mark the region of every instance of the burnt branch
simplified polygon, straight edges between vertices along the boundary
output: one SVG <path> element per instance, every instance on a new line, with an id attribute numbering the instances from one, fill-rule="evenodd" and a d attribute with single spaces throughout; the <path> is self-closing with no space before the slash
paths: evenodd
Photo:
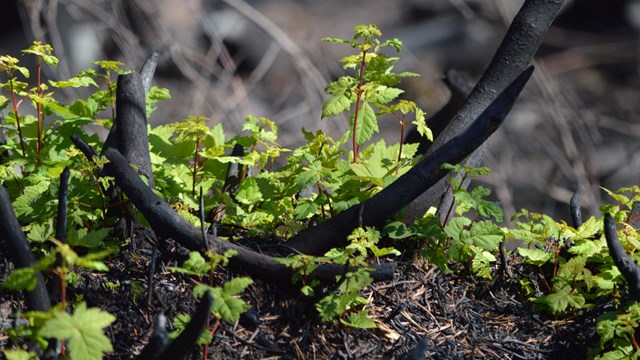
<path id="1" fill-rule="evenodd" d="M 442 132 L 449 122 L 462 106 L 473 89 L 473 85 L 465 80 L 460 73 L 453 69 L 446 71 L 444 81 L 451 93 L 449 100 L 441 109 L 432 116 L 426 120 L 427 124 L 431 130 L 434 138 L 437 138 Z M 403 141 L 405 144 L 410 143 L 418 143 L 419 147 L 417 153 L 422 154 L 426 153 L 432 143 L 418 133 L 416 125 L 412 125 L 412 127 Z"/>
<path id="2" fill-rule="evenodd" d="M 409 171 L 380 192 L 361 204 L 355 205 L 324 223 L 301 232 L 288 241 L 287 245 L 296 250 L 308 254 L 322 254 L 332 248 L 344 246 L 347 237 L 359 224 L 361 216 L 363 226 L 379 226 L 403 208 L 446 175 L 448 171 L 441 169 L 441 165 L 445 163 L 459 163 L 481 145 L 499 127 L 534 70 L 532 66 L 519 76 L 472 124 L 469 128 L 460 135 L 452 139 L 425 157 Z"/>
<path id="3" fill-rule="evenodd" d="M 637 263 L 631 259 L 625 251 L 620 242 L 617 231 L 617 221 L 609 214 L 605 214 L 604 219 L 604 230 L 605 236 L 611 257 L 628 284 L 631 300 L 640 300 L 640 269 Z"/>
<path id="4" fill-rule="evenodd" d="M 123 156 L 115 149 L 108 149 L 103 153 L 110 161 L 105 167 L 108 174 L 114 177 L 116 183 L 134 206 L 141 212 L 155 232 L 165 237 L 170 237 L 188 249 L 198 251 L 205 251 L 207 247 L 202 237 L 201 231 L 181 217 L 165 201 L 160 198 L 141 180 L 139 176 Z M 279 263 L 269 256 L 255 252 L 239 245 L 223 240 L 207 234 L 207 241 L 216 252 L 221 253 L 231 249 L 236 250 L 238 254 L 230 259 L 229 265 L 237 271 L 244 272 L 253 277 L 262 279 L 280 285 L 291 287 L 291 278 L 293 270 Z M 335 281 L 335 276 L 342 274 L 343 267 L 334 265 L 322 265 L 311 274 L 309 278 L 330 282 Z M 375 270 L 372 274 L 374 281 L 392 280 L 396 264 L 372 265 Z"/>
<path id="5" fill-rule="evenodd" d="M 66 241 L 67 221 L 68 196 L 68 192 L 70 172 L 66 166 L 60 176 L 60 183 L 58 195 L 58 205 L 57 209 L 56 230 L 56 238 L 62 242 Z"/>
<path id="6" fill-rule="evenodd" d="M 2 186 L 0 186 L 0 231 L 8 247 L 9 255 L 16 268 L 20 268 L 31 267 L 37 263 L 36 259 L 26 238 L 13 209 L 8 191 Z M 50 299 L 41 272 L 36 272 L 37 283 L 33 290 L 25 292 L 25 298 L 27 306 L 29 310 L 40 311 L 47 312 L 50 308 Z"/>
<path id="7" fill-rule="evenodd" d="M 574 228 L 578 228 L 582 225 L 581 202 L 581 198 L 582 192 L 579 188 L 572 196 L 570 200 L 570 210 L 572 221 Z"/>
<path id="8" fill-rule="evenodd" d="M 154 358 L 157 360 L 165 360 L 184 359 L 189 355 L 190 351 L 196 345 L 197 341 L 201 334 L 205 329 L 209 318 L 211 307 L 213 304 L 213 298 L 207 291 L 200 301 L 188 324 L 179 336 L 164 349 L 161 354 Z"/>
<path id="9" fill-rule="evenodd" d="M 473 120 L 477 118 L 516 77 L 527 68 L 541 44 L 545 34 L 563 4 L 564 0 L 526 0 L 511 24 L 492 60 L 479 81 L 473 89 L 463 105 L 428 149 L 427 154 L 431 153 L 465 130 Z M 445 205 L 440 210 L 449 208 L 453 201 L 453 195 L 451 191 L 447 191 L 448 185 L 448 179 L 443 179 L 412 204 L 409 213 L 409 218 L 419 218 L 432 206 Z M 480 164 L 483 157 L 484 147 L 480 147 L 470 159 L 470 165 L 476 166 Z M 440 218 L 444 219 L 446 211 L 441 211 Z"/>

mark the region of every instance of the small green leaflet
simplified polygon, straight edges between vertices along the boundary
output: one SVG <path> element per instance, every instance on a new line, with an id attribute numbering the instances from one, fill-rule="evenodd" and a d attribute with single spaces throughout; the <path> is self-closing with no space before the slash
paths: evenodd
<path id="1" fill-rule="evenodd" d="M 325 92 L 333 96 L 324 103 L 321 118 L 324 118 L 337 115 L 349 109 L 351 105 L 352 89 L 354 83 L 354 79 L 348 76 L 344 76 L 336 81 L 331 83 L 325 88 Z"/>
<path id="2" fill-rule="evenodd" d="M 216 317 L 229 322 L 236 322 L 242 313 L 246 312 L 251 307 L 241 299 L 235 296 L 245 290 L 245 288 L 254 282 L 248 277 L 238 277 L 226 282 L 222 288 L 218 287 L 212 287 L 202 284 L 197 284 L 193 291 L 196 297 L 200 297 L 204 292 L 209 291 L 213 298 L 213 305 L 211 311 Z"/>
<path id="3" fill-rule="evenodd" d="M 553 315 L 558 315 L 564 312 L 567 308 L 580 309 L 585 305 L 585 299 L 581 293 L 574 291 L 569 285 L 557 286 L 554 286 L 554 292 L 548 295 L 533 299 L 531 300 L 535 303 L 548 308 Z"/>
<path id="4" fill-rule="evenodd" d="M 19 291 L 23 290 L 32 291 L 37 284 L 37 274 L 35 269 L 31 267 L 27 267 L 25 268 L 20 268 L 16 269 L 6 278 L 2 284 L 2 287 L 8 289 L 15 291 Z"/>
<path id="5" fill-rule="evenodd" d="M 104 353 L 113 351 L 112 345 L 108 337 L 103 334 L 103 329 L 116 320 L 114 316 L 97 308 L 91 308 L 87 309 L 86 302 L 82 302 L 76 306 L 73 315 L 60 311 L 54 312 L 54 317 L 46 322 L 40 330 L 39 335 L 48 338 L 53 338 L 61 340 L 68 339 L 69 354 L 71 359 L 84 359 L 88 360 L 97 359 L 102 359 Z"/>

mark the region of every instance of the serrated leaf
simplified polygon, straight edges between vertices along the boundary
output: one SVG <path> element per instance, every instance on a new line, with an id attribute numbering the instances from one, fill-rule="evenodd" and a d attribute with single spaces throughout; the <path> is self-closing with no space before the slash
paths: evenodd
<path id="1" fill-rule="evenodd" d="M 55 81 L 49 80 L 49 84 L 54 87 L 61 89 L 72 87 L 76 88 L 81 87 L 93 86 L 98 87 L 97 83 L 90 77 L 86 76 L 77 76 L 66 80 L 59 81 Z"/>
<path id="2" fill-rule="evenodd" d="M 363 310 L 353 313 L 348 316 L 348 320 L 343 320 L 341 317 L 340 321 L 344 324 L 352 327 L 365 329 L 376 328 L 376 323 L 368 316 L 368 312 L 365 308 Z"/>
<path id="3" fill-rule="evenodd" d="M 533 300 L 536 303 L 546 306 L 553 315 L 558 315 L 564 312 L 567 308 L 580 309 L 584 306 L 585 300 L 582 294 L 573 291 L 569 285 L 562 286 L 554 286 L 554 292 L 550 294 Z"/>
<path id="4" fill-rule="evenodd" d="M 325 88 L 325 92 L 333 96 L 323 104 L 322 114 L 321 118 L 324 118 L 337 115 L 349 109 L 351 105 L 351 90 L 354 82 L 353 78 L 345 76 L 331 83 Z"/>
<path id="5" fill-rule="evenodd" d="M 31 228 L 27 235 L 27 238 L 29 241 L 41 243 L 47 240 L 54 235 L 55 231 L 53 225 L 53 219 L 48 219 L 50 220 L 43 224 L 36 224 L 38 223 L 31 224 Z"/>
<path id="6" fill-rule="evenodd" d="M 37 273 L 34 268 L 28 267 L 23 268 L 19 268 L 14 270 L 10 275 L 6 277 L 2 284 L 2 287 L 8 289 L 15 291 L 20 291 L 24 290 L 31 291 L 34 289 L 37 284 Z"/>
<path id="7" fill-rule="evenodd" d="M 469 239 L 474 244 L 486 250 L 497 250 L 500 242 L 504 240 L 504 236 L 502 230 L 496 225 L 490 221 L 482 221 L 473 224 L 472 229 L 462 236 Z"/>
<path id="8" fill-rule="evenodd" d="M 541 266 L 549 261 L 553 258 L 553 253 L 547 252 L 534 248 L 529 249 L 522 247 L 518 247 L 518 253 L 524 258 L 526 262 L 533 264 L 537 266 Z"/>
<path id="9" fill-rule="evenodd" d="M 356 133 L 356 144 L 361 145 L 370 140 L 374 133 L 376 133 L 379 131 L 376 117 L 375 112 L 369 103 L 363 102 L 359 110 L 358 114 L 358 118 L 355 129 Z M 353 129 L 353 125 L 355 116 L 355 111 L 351 118 L 351 126 Z"/>
<path id="10" fill-rule="evenodd" d="M 224 284 L 222 289 L 224 293 L 231 296 L 236 295 L 244 291 L 249 285 L 253 284 L 253 280 L 248 277 L 236 277 L 229 281 Z"/>
<path id="11" fill-rule="evenodd" d="M 403 90 L 391 87 L 383 86 L 377 86 L 372 93 L 368 94 L 365 101 L 378 105 L 382 105 L 387 103 L 397 98 L 401 94 L 405 92 Z"/>
<path id="12" fill-rule="evenodd" d="M 61 311 L 54 312 L 54 317 L 46 322 L 39 332 L 39 335 L 49 338 L 53 338 L 61 340 L 68 339 L 69 356 L 73 359 L 102 359 L 103 353 L 113 351 L 112 345 L 108 337 L 103 334 L 103 329 L 115 321 L 115 316 L 96 308 L 87 308 L 86 303 L 82 302 L 76 306 L 73 316 Z"/>
<path id="13" fill-rule="evenodd" d="M 251 205 L 263 200 L 262 194 L 258 185 L 254 177 L 249 177 L 243 181 L 240 185 L 236 194 L 236 199 L 239 203 L 247 205 Z"/>

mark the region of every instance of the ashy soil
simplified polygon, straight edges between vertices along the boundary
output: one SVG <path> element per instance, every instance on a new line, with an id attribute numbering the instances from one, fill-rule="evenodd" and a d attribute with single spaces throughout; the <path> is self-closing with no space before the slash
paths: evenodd
<path id="1" fill-rule="evenodd" d="M 394 281 L 371 284 L 363 294 L 370 302 L 368 308 L 377 325 L 374 330 L 353 329 L 337 324 L 321 323 L 311 300 L 294 292 L 281 290 L 261 281 L 251 286 L 241 296 L 254 307 L 236 324 L 220 323 L 209 350 L 210 359 L 422 359 L 421 354 L 430 359 L 585 359 L 588 347 L 596 345 L 598 340 L 594 330 L 595 319 L 608 305 L 604 302 L 593 309 L 581 311 L 567 319 L 553 319 L 535 311 L 520 287 L 518 278 L 528 277 L 535 285 L 540 282 L 539 275 L 513 259 L 509 265 L 514 278 L 507 278 L 496 268 L 494 281 L 479 280 L 470 276 L 441 273 L 436 267 L 417 261 L 400 263 Z M 110 271 L 103 273 L 79 271 L 79 282 L 69 286 L 68 295 L 71 301 L 85 300 L 89 306 L 98 307 L 115 315 L 117 319 L 106 331 L 114 346 L 114 353 L 106 355 L 107 359 L 134 359 L 148 341 L 157 316 L 162 313 L 171 321 L 178 313 L 193 313 L 196 304 L 190 291 L 196 282 L 192 277 L 169 271 L 166 267 L 180 265 L 186 258 L 187 252 L 170 244 L 158 256 L 153 282 L 149 282 L 151 252 L 136 234 L 133 241 L 106 261 Z M 3 291 L 0 297 L 0 348 L 15 346 L 5 332 L 13 322 L 12 315 L 25 307 L 20 294 Z M 12 270 L 12 264 L 0 254 L 0 280 Z M 219 284 L 232 275 L 221 270 L 214 281 Z M 190 359 L 202 359 L 202 349 L 193 349 Z"/>

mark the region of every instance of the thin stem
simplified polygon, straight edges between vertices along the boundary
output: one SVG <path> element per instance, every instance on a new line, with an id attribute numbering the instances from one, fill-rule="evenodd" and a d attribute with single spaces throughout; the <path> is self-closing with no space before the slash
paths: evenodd
<path id="1" fill-rule="evenodd" d="M 353 163 L 356 163 L 358 155 L 357 134 L 356 132 L 359 112 L 360 108 L 360 103 L 363 91 L 362 90 L 363 79 L 365 71 L 366 65 L 366 56 L 367 50 L 362 50 L 362 60 L 359 77 L 359 83 L 357 89 L 357 98 L 355 110 L 354 115 L 354 119 L 352 133 L 352 141 L 354 153 Z"/>
<path id="2" fill-rule="evenodd" d="M 21 126 L 20 124 L 18 110 L 18 104 L 16 98 L 15 91 L 13 85 L 13 79 L 11 70 L 7 70 L 8 75 L 9 79 L 11 93 L 12 99 L 12 103 L 17 125 L 20 142 L 21 151 L 23 156 L 26 156 L 26 153 L 24 143 Z"/>
<path id="3" fill-rule="evenodd" d="M 39 164 L 40 160 L 40 152 L 42 148 L 42 133 L 43 123 L 41 107 L 41 103 L 37 102 L 37 132 L 36 155 L 36 160 Z M 41 57 L 37 57 L 37 86 L 36 93 L 39 98 L 42 98 L 41 79 L 41 61 L 42 61 Z"/>
<path id="4" fill-rule="evenodd" d="M 112 84 L 110 75 L 110 71 L 107 70 L 106 78 L 107 82 L 107 87 L 109 91 L 110 97 L 111 98 L 113 98 L 114 95 L 112 89 Z M 115 122 L 115 101 L 112 101 L 111 104 L 112 120 L 113 118 Z"/>
<path id="5" fill-rule="evenodd" d="M 404 132 L 406 124 L 406 114 L 403 114 L 403 115 L 400 121 L 400 133 L 399 150 L 397 162 L 398 164 L 398 168 L 396 171 L 396 176 L 398 173 L 401 161 L 403 147 L 404 137 Z"/>
<path id="6" fill-rule="evenodd" d="M 194 153 L 194 157 L 193 162 L 194 162 L 192 176 L 192 196 L 195 196 L 195 190 L 197 178 L 198 166 L 198 153 L 200 145 L 200 137 L 196 138 L 196 145 Z"/>

